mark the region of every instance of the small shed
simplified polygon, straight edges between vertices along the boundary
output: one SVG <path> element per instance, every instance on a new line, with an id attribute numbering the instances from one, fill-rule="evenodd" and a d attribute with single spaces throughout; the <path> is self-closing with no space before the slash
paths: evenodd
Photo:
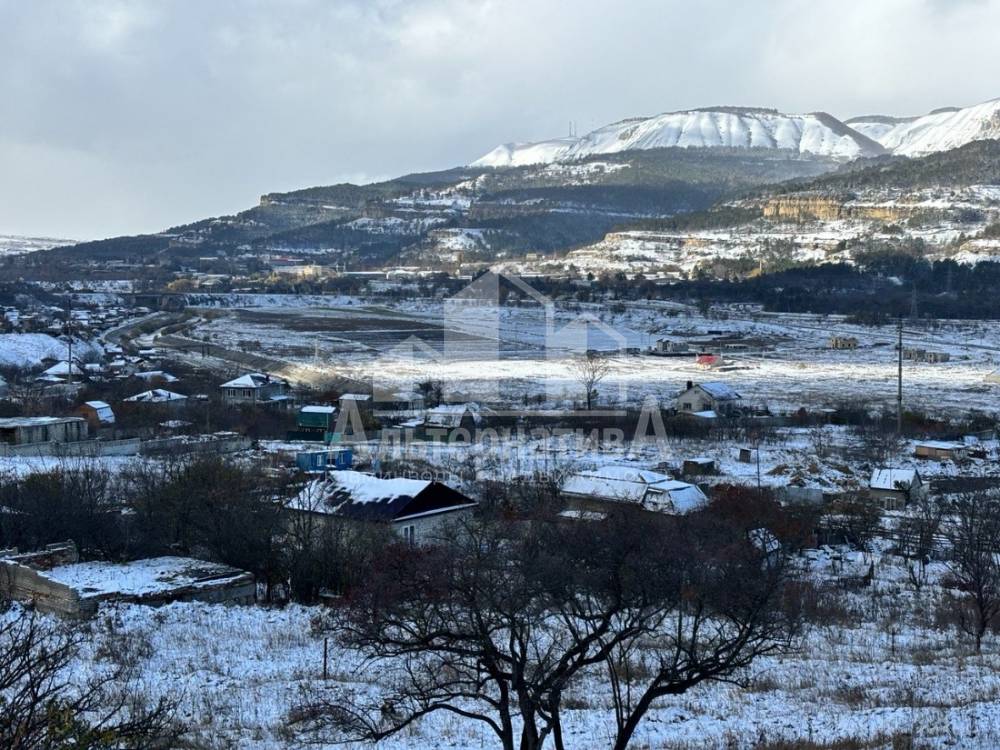
<path id="1" fill-rule="evenodd" d="M 918 458 L 940 460 L 947 460 L 958 461 L 965 460 L 968 456 L 968 448 L 964 443 L 953 441 L 926 441 L 914 443 L 914 455 Z"/>
<path id="2" fill-rule="evenodd" d="M 115 424 L 116 420 L 115 414 L 110 405 L 102 401 L 88 401 L 77 408 L 77 414 L 85 419 L 90 427 L 94 429 L 111 426 Z"/>
<path id="3" fill-rule="evenodd" d="M 299 469 L 307 473 L 322 473 L 332 470 L 344 470 L 351 469 L 353 464 L 353 454 L 351 449 L 345 447 L 320 450 L 303 451 L 296 453 L 296 463 Z"/>
<path id="4" fill-rule="evenodd" d="M 695 457 L 684 459 L 682 465 L 682 476 L 703 476 L 714 475 L 716 472 L 716 465 L 713 459 L 706 457 Z"/>
<path id="5" fill-rule="evenodd" d="M 829 348 L 837 350 L 854 350 L 858 348 L 859 341 L 856 337 L 835 335 L 829 339 Z"/>
<path id="6" fill-rule="evenodd" d="M 83 417 L 20 417 L 0 419 L 0 443 L 15 445 L 25 445 L 52 442 L 62 443 L 83 441 L 88 437 L 88 425 Z"/>
<path id="7" fill-rule="evenodd" d="M 298 427 L 303 430 L 316 430 L 324 432 L 331 432 L 335 423 L 335 419 L 337 411 L 336 407 L 329 405 L 306 405 L 301 408 L 298 414 L 297 421 Z"/>

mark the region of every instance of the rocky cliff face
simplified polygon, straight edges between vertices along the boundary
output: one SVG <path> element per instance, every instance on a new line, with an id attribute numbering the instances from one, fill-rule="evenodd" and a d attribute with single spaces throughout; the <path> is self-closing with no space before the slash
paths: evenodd
<path id="1" fill-rule="evenodd" d="M 914 208 L 903 205 L 856 204 L 834 196 L 809 195 L 775 197 L 766 201 L 762 207 L 762 214 L 764 218 L 774 221 L 805 223 L 813 221 L 834 221 L 842 219 L 869 220 L 891 223 L 905 220 L 914 214 Z"/>

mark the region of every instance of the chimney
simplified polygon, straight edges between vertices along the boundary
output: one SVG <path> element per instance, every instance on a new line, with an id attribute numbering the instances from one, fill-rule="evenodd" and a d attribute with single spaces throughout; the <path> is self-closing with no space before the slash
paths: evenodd
<path id="1" fill-rule="evenodd" d="M 693 387 L 693 381 L 688 380 L 686 384 L 686 389 L 690 391 Z"/>

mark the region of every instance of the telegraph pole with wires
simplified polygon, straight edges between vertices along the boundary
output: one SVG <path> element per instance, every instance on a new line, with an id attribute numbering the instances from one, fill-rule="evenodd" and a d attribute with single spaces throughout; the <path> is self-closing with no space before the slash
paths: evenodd
<path id="1" fill-rule="evenodd" d="M 903 413 L 903 317 L 901 314 L 898 321 L 898 337 L 897 346 L 898 362 L 897 385 L 897 434 L 902 437 Z"/>
<path id="2" fill-rule="evenodd" d="M 64 332 L 67 338 L 67 344 L 68 348 L 67 355 L 67 382 L 71 387 L 73 383 L 73 318 L 72 293 L 68 294 L 67 319 L 64 328 Z"/>

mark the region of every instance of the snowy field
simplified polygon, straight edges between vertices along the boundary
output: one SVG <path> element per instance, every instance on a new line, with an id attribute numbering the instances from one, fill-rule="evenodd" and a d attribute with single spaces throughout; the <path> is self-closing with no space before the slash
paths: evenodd
<path id="1" fill-rule="evenodd" d="M 0 235 L 0 256 L 9 255 L 21 255 L 61 246 L 75 244 L 76 240 L 63 239 L 46 237 L 29 237 L 14 235 Z"/>
<path id="2" fill-rule="evenodd" d="M 938 587 L 928 585 L 918 596 L 909 588 L 899 560 L 889 556 L 815 552 L 802 561 L 820 583 L 834 574 L 863 575 L 874 562 L 875 582 L 870 588 L 838 593 L 827 604 L 826 614 L 808 628 L 796 652 L 754 662 L 747 690 L 728 685 L 704 685 L 684 695 L 658 703 L 641 726 L 634 748 L 768 748 L 782 742 L 825 748 L 835 742 L 856 741 L 851 747 L 939 747 L 994 748 L 1000 745 L 1000 651 L 995 636 L 988 636 L 981 656 L 973 654 L 969 643 L 937 622 Z M 131 654 L 139 661 L 141 690 L 151 696 L 172 695 L 181 699 L 180 715 L 202 747 L 271 750 L 299 745 L 287 727 L 289 712 L 308 690 L 379 691 L 380 672 L 333 642 L 329 682 L 321 681 L 323 642 L 312 626 L 318 609 L 296 606 L 278 609 L 175 603 L 157 610 L 126 604 L 107 608 L 90 624 L 94 654 Z M 613 715 L 600 670 L 572 685 L 565 695 L 567 744 L 575 750 L 607 750 L 612 735 Z M 496 740 L 474 724 L 452 716 L 432 716 L 378 746 L 394 750 L 493 748 Z M 908 735 L 914 744 L 894 744 Z"/>
<path id="3" fill-rule="evenodd" d="M 630 346 L 647 348 L 660 337 L 696 347 L 719 335 L 769 340 L 767 347 L 725 353 L 723 366 L 708 370 L 697 364 L 694 357 L 613 356 L 609 375 L 599 387 L 604 404 L 640 403 L 649 395 L 667 405 L 687 381 L 723 380 L 737 389 L 748 404 L 777 412 L 861 402 L 875 409 L 895 407 L 897 371 L 894 327 L 872 328 L 848 325 L 839 319 L 804 315 L 766 315 L 727 311 L 724 317 L 703 318 L 693 311 L 652 304 L 634 304 L 618 315 L 588 307 L 557 311 L 549 329 L 538 310 L 505 307 L 497 326 L 468 320 L 455 323 L 438 304 L 414 302 L 401 309 L 350 306 L 313 309 L 288 307 L 227 311 L 195 328 L 191 335 L 229 348 L 248 350 L 287 362 L 285 374 L 306 384 L 337 375 L 368 382 L 385 391 L 408 392 L 423 379 L 441 380 L 454 392 L 488 400 L 497 390 L 513 403 L 526 396 L 542 396 L 551 408 L 571 405 L 582 396 L 573 365 L 578 357 L 572 345 L 582 315 L 593 318 L 587 341 L 601 340 L 610 348 L 617 346 L 615 335 Z M 948 353 L 951 361 L 938 364 L 904 362 L 904 397 L 907 407 L 942 415 L 973 410 L 1000 412 L 1000 386 L 988 378 L 1000 365 L 1000 326 L 986 322 L 943 322 L 932 328 L 906 328 L 904 346 Z M 836 352 L 827 346 L 833 334 L 858 338 L 858 350 Z"/>
<path id="4" fill-rule="evenodd" d="M 43 359 L 49 358 L 66 360 L 68 350 L 67 343 L 47 334 L 37 333 L 26 333 L 24 334 L 0 334 L 0 366 L 6 367 L 29 368 L 39 366 Z M 86 361 L 89 357 L 103 356 L 103 349 L 97 344 L 76 338 L 74 342 L 74 359 L 78 358 Z"/>

